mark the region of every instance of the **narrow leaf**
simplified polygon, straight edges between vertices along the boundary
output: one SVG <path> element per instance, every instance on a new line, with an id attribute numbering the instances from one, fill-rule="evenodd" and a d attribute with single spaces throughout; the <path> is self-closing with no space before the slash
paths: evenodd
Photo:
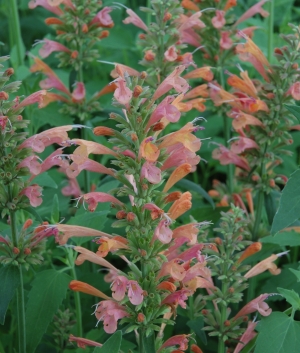
<path id="1" fill-rule="evenodd" d="M 8 266 L 3 266 L 0 270 L 0 284 L 1 282 L 0 289 L 0 324 L 4 324 L 6 312 L 9 304 L 14 295 L 15 291 L 19 285 L 20 281 L 19 278 L 19 270 L 17 266 L 7 265 Z"/>
<path id="2" fill-rule="evenodd" d="M 71 277 L 64 273 L 58 272 L 52 269 L 44 271 L 37 274 L 32 284 L 32 288 L 29 295 L 26 311 L 26 333 L 28 345 L 28 352 L 33 353 L 35 350 L 53 317 L 65 297 Z"/>
<path id="3" fill-rule="evenodd" d="M 273 221 L 271 233 L 274 234 L 283 229 L 287 227 L 297 220 L 300 216 L 300 169 L 296 170 L 290 177 L 282 192 L 281 199 L 280 198 L 279 208 L 276 214 Z"/>
<path id="4" fill-rule="evenodd" d="M 207 339 L 205 333 L 202 329 L 204 325 L 203 317 L 199 317 L 188 321 L 187 324 L 192 330 L 192 332 L 196 332 L 195 333 L 201 340 L 206 346 L 207 342 Z"/>
<path id="5" fill-rule="evenodd" d="M 120 348 L 122 340 L 122 335 L 121 331 L 117 331 L 104 343 L 102 347 L 96 347 L 93 353 L 119 353 Z"/>

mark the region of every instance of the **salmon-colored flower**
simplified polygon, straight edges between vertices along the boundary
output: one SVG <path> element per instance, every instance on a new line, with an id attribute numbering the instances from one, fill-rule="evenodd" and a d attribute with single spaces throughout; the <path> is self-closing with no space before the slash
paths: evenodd
<path id="1" fill-rule="evenodd" d="M 251 256 L 261 250 L 262 246 L 263 245 L 259 242 L 255 242 L 248 246 L 242 254 L 237 261 L 239 263 L 241 262 L 250 256 Z"/>
<path id="2" fill-rule="evenodd" d="M 41 165 L 38 161 L 38 157 L 34 155 L 31 155 L 22 160 L 22 162 L 18 164 L 17 168 L 28 168 L 30 173 L 33 175 L 38 175 L 41 171 Z"/>
<path id="3" fill-rule="evenodd" d="M 116 268 L 109 262 L 103 258 L 97 255 L 93 252 L 89 250 L 79 246 L 74 246 L 74 250 L 80 253 L 75 262 L 76 265 L 80 265 L 84 263 L 87 260 L 91 262 L 107 268 L 113 270 L 117 272 L 119 272 L 117 268 Z"/>
<path id="4" fill-rule="evenodd" d="M 236 75 L 229 73 L 231 72 L 226 71 L 226 73 L 230 75 L 228 79 L 227 78 L 227 83 L 231 86 L 241 91 L 242 92 L 255 98 L 257 98 L 257 90 L 252 81 L 249 77 L 247 71 L 242 71 L 240 74 L 241 78 Z"/>
<path id="5" fill-rule="evenodd" d="M 38 106 L 40 109 L 43 101 L 43 97 L 46 95 L 47 91 L 45 90 L 41 90 L 32 94 L 27 97 L 20 103 L 16 104 L 13 108 L 14 111 L 17 111 L 29 105 L 36 103 L 38 103 Z"/>
<path id="6" fill-rule="evenodd" d="M 148 203 L 143 206 L 143 210 L 146 209 L 150 211 L 151 216 L 152 220 L 154 220 L 161 217 L 164 213 L 164 211 L 154 204 L 152 203 Z"/>
<path id="7" fill-rule="evenodd" d="M 62 52 L 71 53 L 70 49 L 69 49 L 61 43 L 47 39 L 43 39 L 45 40 L 38 42 L 43 44 L 42 48 L 39 51 L 39 53 L 42 58 L 46 58 L 47 57 L 52 53 L 57 51 Z"/>
<path id="8" fill-rule="evenodd" d="M 237 0 L 227 0 L 226 5 L 225 3 L 224 11 L 227 11 L 231 8 L 236 6 L 237 4 Z"/>
<path id="9" fill-rule="evenodd" d="M 109 194 L 101 192 L 91 192 L 83 195 L 82 196 L 83 200 L 89 205 L 88 207 L 89 211 L 94 212 L 99 202 L 101 203 L 104 202 L 108 202 L 119 205 L 123 205 L 124 204 L 113 196 Z"/>
<path id="10" fill-rule="evenodd" d="M 170 208 L 168 212 L 170 218 L 175 220 L 176 219 L 186 212 L 192 207 L 192 203 L 191 201 L 192 197 L 190 192 L 186 192 L 181 195 L 180 199 L 176 200 Z"/>
<path id="11" fill-rule="evenodd" d="M 237 155 L 225 147 L 221 145 L 217 149 L 213 150 L 212 155 L 213 158 L 219 160 L 222 165 L 233 164 L 239 167 L 248 171 L 250 170 L 250 167 L 246 159 Z"/>
<path id="12" fill-rule="evenodd" d="M 111 300 L 105 300 L 100 302 L 97 306 L 95 313 L 96 318 L 98 319 L 98 323 L 103 320 L 103 327 L 105 332 L 110 334 L 116 331 L 117 327 L 117 322 L 118 320 L 129 316 L 129 313 L 127 312 L 125 307 Z"/>
<path id="13" fill-rule="evenodd" d="M 75 87 L 72 93 L 72 101 L 76 103 L 81 103 L 84 101 L 86 94 L 85 86 L 83 82 L 76 82 L 75 85 Z"/>
<path id="14" fill-rule="evenodd" d="M 271 314 L 272 310 L 273 309 L 269 308 L 268 304 L 264 302 L 270 295 L 271 294 L 261 294 L 261 295 L 254 299 L 248 303 L 235 315 L 234 319 L 244 316 L 257 311 L 263 316 L 267 316 Z"/>
<path id="15" fill-rule="evenodd" d="M 147 130 L 157 122 L 161 120 L 163 118 L 167 119 L 170 122 L 177 122 L 180 118 L 180 112 L 177 107 L 176 107 L 172 104 L 171 104 L 174 100 L 174 96 L 167 96 L 167 97 L 163 99 L 163 100 L 155 109 L 151 115 L 146 127 L 146 131 Z"/>
<path id="16" fill-rule="evenodd" d="M 182 335 L 177 335 L 172 337 L 165 341 L 163 345 L 161 346 L 157 352 L 158 353 L 163 349 L 167 347 L 179 346 L 175 348 L 177 348 L 183 350 L 187 350 L 188 348 L 188 344 L 189 340 L 188 339 L 190 335 L 186 335 L 184 334 Z"/>
<path id="17" fill-rule="evenodd" d="M 220 47 L 221 49 L 228 50 L 232 47 L 233 43 L 232 39 L 230 38 L 231 32 L 227 31 L 223 31 L 221 32 Z"/>
<path id="18" fill-rule="evenodd" d="M 164 57 L 167 61 L 172 62 L 176 60 L 178 56 L 176 47 L 174 45 L 170 47 L 165 51 L 164 56 Z"/>
<path id="19" fill-rule="evenodd" d="M 169 305 L 177 307 L 178 305 L 182 307 L 184 309 L 186 309 L 186 301 L 191 294 L 192 296 L 192 291 L 188 289 L 184 288 L 168 295 L 162 302 L 162 304 L 169 304 Z"/>
<path id="20" fill-rule="evenodd" d="M 114 92 L 114 96 L 117 101 L 121 104 L 123 105 L 127 105 L 130 101 L 132 97 L 132 91 L 126 86 L 126 82 L 122 77 L 118 77 L 114 82 L 117 87 Z"/>
<path id="21" fill-rule="evenodd" d="M 164 262 L 157 276 L 158 279 L 165 276 L 170 276 L 176 281 L 182 281 L 186 274 L 186 271 L 183 265 L 182 266 L 183 261 L 176 258 L 168 262 Z"/>
<path id="22" fill-rule="evenodd" d="M 161 241 L 163 244 L 167 244 L 171 242 L 173 233 L 171 229 L 169 228 L 170 222 L 167 220 L 164 219 L 160 221 L 154 231 L 154 237 Z"/>
<path id="23" fill-rule="evenodd" d="M 131 23 L 137 27 L 142 29 L 147 32 L 148 31 L 148 27 L 146 25 L 142 20 L 135 12 L 130 9 L 127 8 L 126 11 L 126 13 L 130 16 L 123 20 L 123 23 L 127 24 Z"/>
<path id="24" fill-rule="evenodd" d="M 239 342 L 236 347 L 233 353 L 238 353 L 244 348 L 246 344 L 252 340 L 252 339 L 258 334 L 254 331 L 257 324 L 257 322 L 251 321 L 249 321 L 248 324 L 246 331 L 243 334 L 239 339 Z"/>
<path id="25" fill-rule="evenodd" d="M 30 203 L 31 206 L 36 207 L 41 205 L 42 201 L 43 201 L 41 197 L 42 195 L 42 189 L 39 185 L 35 184 L 33 184 L 23 189 L 20 193 L 20 195 L 24 195 L 29 199 Z"/>
<path id="26" fill-rule="evenodd" d="M 251 7 L 235 22 L 234 26 L 236 26 L 246 20 L 252 17 L 258 13 L 263 17 L 268 17 L 269 15 L 269 13 L 261 7 L 269 0 L 262 0 L 260 1 Z"/>
<path id="27" fill-rule="evenodd" d="M 279 254 L 274 254 L 263 260 L 257 264 L 244 275 L 245 278 L 250 278 L 266 271 L 267 270 L 269 270 L 271 274 L 276 275 L 277 275 L 281 273 L 281 269 L 277 268 L 276 264 L 272 263 L 280 257 L 287 254 L 288 252 L 287 250 L 286 252 L 278 253 Z"/>
<path id="28" fill-rule="evenodd" d="M 200 156 L 196 155 L 195 152 L 193 152 L 187 148 L 181 143 L 176 143 L 176 144 L 169 147 L 168 146 L 166 150 L 169 156 L 165 161 L 162 167 L 161 166 L 161 170 L 165 170 L 171 168 L 179 166 L 182 164 L 187 163 L 191 165 L 192 166 L 192 170 L 190 171 L 195 171 L 196 167 L 200 160 Z"/>
<path id="29" fill-rule="evenodd" d="M 293 99 L 298 100 L 296 101 L 300 100 L 300 82 L 298 81 L 292 84 L 292 85 L 286 93 L 286 95 L 291 95 Z"/>
<path id="30" fill-rule="evenodd" d="M 193 1 L 189 0 L 182 0 L 181 2 L 181 6 L 186 9 L 188 10 L 192 10 L 198 12 L 200 9 L 199 8 Z"/>
<path id="31" fill-rule="evenodd" d="M 102 347 L 102 344 L 91 340 L 79 337 L 73 336 L 71 333 L 69 337 L 69 342 L 76 342 L 78 348 L 82 348 L 84 349 L 88 346 Z"/>
<path id="32" fill-rule="evenodd" d="M 176 228 L 173 231 L 173 237 L 174 239 L 181 238 L 187 238 L 189 241 L 188 245 L 192 245 L 196 243 L 197 239 L 197 236 L 199 232 L 199 228 L 201 225 L 201 223 L 189 223 Z"/>
<path id="33" fill-rule="evenodd" d="M 141 171 L 141 180 L 146 179 L 151 183 L 153 184 L 157 184 L 161 182 L 161 172 L 160 168 L 156 167 L 154 164 L 147 161 L 143 164 Z"/>
<path id="34" fill-rule="evenodd" d="M 262 122 L 257 118 L 249 114 L 247 114 L 237 109 L 232 109 L 228 116 L 233 118 L 232 127 L 237 131 L 241 130 L 250 125 L 251 126 L 258 126 L 262 127 L 264 126 Z"/>
<path id="35" fill-rule="evenodd" d="M 108 7 L 106 6 L 98 12 L 91 22 L 91 24 L 95 24 L 98 26 L 106 28 L 110 28 L 114 26 L 114 23 L 110 15 L 109 14 L 113 9 L 110 7 Z"/>
<path id="36" fill-rule="evenodd" d="M 144 297 L 143 294 L 143 290 L 136 281 L 132 280 L 129 280 L 127 284 L 128 292 L 128 297 L 130 302 L 134 305 L 140 305 L 143 301 Z"/>
<path id="37" fill-rule="evenodd" d="M 75 154 L 71 155 L 70 154 L 70 158 L 77 161 L 80 161 L 80 163 L 75 162 L 68 166 L 67 170 L 66 168 L 66 173 L 69 178 L 74 178 L 79 175 L 79 174 L 82 170 L 86 170 L 97 173 L 110 175 L 114 177 L 115 173 L 112 169 L 108 168 L 101 164 L 97 162 L 87 158 L 86 158 L 83 163 L 82 156 L 74 155 Z"/>
<path id="38" fill-rule="evenodd" d="M 111 298 L 106 295 L 102 292 L 94 287 L 84 282 L 79 281 L 75 280 L 72 280 L 69 285 L 69 288 L 74 291 L 81 292 L 87 294 L 88 294 L 99 297 L 103 299 L 110 300 Z"/>
<path id="39" fill-rule="evenodd" d="M 210 66 L 206 66 L 204 67 L 198 68 L 192 71 L 191 71 L 185 75 L 184 74 L 184 79 L 188 79 L 201 78 L 207 80 L 205 81 L 210 81 L 212 80 L 214 76 L 211 70 L 211 68 Z"/>
<path id="40" fill-rule="evenodd" d="M 120 236 L 116 236 L 112 237 L 102 236 L 101 238 L 97 240 L 97 243 L 102 245 L 100 245 L 96 254 L 102 257 L 105 257 L 110 251 L 112 252 L 121 249 L 128 249 L 128 240 Z"/>
<path id="41" fill-rule="evenodd" d="M 212 19 L 212 23 L 213 27 L 218 28 L 216 29 L 220 29 L 226 24 L 225 15 L 225 11 L 220 10 L 216 10 L 216 14 Z"/>
<path id="42" fill-rule="evenodd" d="M 73 158 L 75 154 L 78 157 L 82 156 L 82 162 L 84 162 L 89 155 L 89 154 L 104 155 L 111 155 L 115 157 L 117 157 L 117 153 L 105 146 L 96 142 L 92 141 L 85 140 L 79 139 L 73 139 L 68 141 L 71 143 L 69 144 L 74 145 L 79 145 L 79 147 L 75 149 L 73 153 Z M 94 130 L 95 135 L 97 135 L 98 137 L 99 130 L 97 130 L 97 126 Z M 75 163 L 80 163 L 80 159 L 76 159 L 73 160 L 77 162 Z M 96 134 L 95 131 L 97 132 Z"/>
<path id="43" fill-rule="evenodd" d="M 164 187 L 163 192 L 168 192 L 170 188 L 174 185 L 180 180 L 182 179 L 191 172 L 192 168 L 190 164 L 186 163 L 185 163 L 181 165 L 174 170 L 167 181 Z"/>
<path id="44" fill-rule="evenodd" d="M 243 152 L 247 149 L 251 149 L 256 148 L 254 149 L 259 149 L 259 147 L 255 141 L 249 138 L 245 137 L 240 137 L 232 143 L 230 149 L 233 153 L 238 154 L 242 153 Z"/>
<path id="45" fill-rule="evenodd" d="M 170 292 L 174 292 L 176 291 L 176 287 L 172 282 L 166 281 L 164 281 L 159 284 L 158 284 L 156 288 L 159 290 L 165 290 Z"/>
<path id="46" fill-rule="evenodd" d="M 159 148 L 153 143 L 152 144 L 153 138 L 154 137 L 147 137 L 141 142 L 139 152 L 139 159 L 143 158 L 148 162 L 152 163 L 156 162 L 159 156 L 160 152 Z"/>
<path id="47" fill-rule="evenodd" d="M 63 14 L 63 13 L 62 9 L 56 6 L 52 6 L 48 1 L 49 0 L 30 0 L 28 4 L 28 5 L 30 9 L 34 9 L 35 7 L 40 6 L 44 7 L 44 8 L 53 13 L 54 13 L 59 16 Z"/>
<path id="48" fill-rule="evenodd" d="M 201 85 L 200 85 L 187 92 L 184 96 L 184 99 L 190 99 L 195 98 L 199 96 L 206 98 L 209 97 L 209 93 L 207 89 L 207 84 L 203 84 Z"/>
<path id="49" fill-rule="evenodd" d="M 177 21 L 179 24 L 178 31 L 180 32 L 185 31 L 193 27 L 200 29 L 205 27 L 205 25 L 200 19 L 201 15 L 202 17 L 202 13 L 200 10 L 192 15 L 188 17 L 188 16 L 181 14 L 178 21 Z"/>

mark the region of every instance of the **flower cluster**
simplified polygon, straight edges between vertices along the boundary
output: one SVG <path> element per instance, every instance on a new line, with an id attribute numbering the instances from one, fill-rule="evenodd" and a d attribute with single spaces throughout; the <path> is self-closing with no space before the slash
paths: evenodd
<path id="1" fill-rule="evenodd" d="M 63 245 L 73 236 L 95 236 L 99 247 L 96 253 L 76 245 L 74 250 L 80 253 L 76 261 L 77 266 L 87 260 L 109 269 L 110 273 L 112 296 L 108 296 L 86 283 L 74 281 L 69 285 L 71 289 L 95 295 L 103 299 L 97 306 L 95 312 L 98 322 L 103 321 L 105 331 L 112 334 L 116 329 L 118 320 L 131 323 L 127 331 L 138 330 L 141 337 L 151 336 L 154 341 L 153 331 L 160 331 L 157 347 L 162 344 L 161 339 L 164 328 L 176 311 L 177 306 L 186 307 L 186 300 L 199 288 L 215 288 L 205 259 L 201 252 L 206 244 L 197 242 L 198 229 L 203 224 L 194 222 L 176 227 L 172 224 L 192 206 L 190 192 L 169 191 L 178 181 L 194 170 L 200 159 L 196 154 L 202 143 L 194 134 L 199 128 L 192 123 L 188 123 L 181 129 L 168 135 L 162 136 L 164 128 L 170 123 L 178 121 L 180 113 L 172 104 L 173 98 L 169 95 L 159 103 L 159 99 L 173 89 L 179 93 L 185 93 L 189 87 L 186 81 L 178 75 L 183 71 L 181 67 L 176 68 L 158 87 L 154 93 L 144 85 L 146 72 L 132 78 L 117 65 L 116 70 L 119 74 L 115 82 L 118 88 L 114 91 L 115 105 L 122 108 L 123 116 L 113 113 L 109 117 L 117 122 L 117 127 L 122 131 L 101 126 L 94 128 L 95 135 L 110 136 L 110 141 L 117 147 L 109 153 L 116 158 L 112 162 L 119 170 L 107 168 L 99 163 L 88 158 L 89 153 L 99 153 L 104 147 L 94 142 L 81 140 L 81 145 L 70 156 L 69 176 L 76 175 L 84 169 L 107 174 L 118 180 L 124 185 L 112 191 L 118 197 L 97 191 L 81 195 L 80 199 L 88 205 L 88 209 L 93 212 L 99 202 L 110 202 L 116 211 L 116 220 L 112 226 L 117 228 L 125 227 L 126 236 L 112 235 L 88 228 L 57 224 L 50 227 L 56 230 L 56 240 Z M 126 273 L 118 269 L 104 259 L 109 252 L 123 259 L 131 271 Z M 121 196 L 128 196 L 130 204 L 125 204 L 118 199 Z M 161 114 L 162 103 L 166 113 Z M 167 347 L 166 341 L 160 351 Z"/>

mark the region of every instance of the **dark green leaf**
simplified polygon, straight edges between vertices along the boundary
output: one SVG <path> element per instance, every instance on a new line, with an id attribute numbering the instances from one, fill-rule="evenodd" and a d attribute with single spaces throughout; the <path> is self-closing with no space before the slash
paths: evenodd
<path id="1" fill-rule="evenodd" d="M 59 213 L 60 215 L 59 208 L 59 202 L 57 194 L 55 194 L 53 198 L 52 205 L 51 219 L 51 223 L 58 223 L 59 221 Z"/>
<path id="2" fill-rule="evenodd" d="M 19 285 L 20 281 L 19 270 L 17 266 L 7 265 L 8 266 L 3 266 L 0 270 L 0 284 L 1 282 L 0 289 L 0 324 L 4 324 L 6 312 L 9 304 L 14 295 L 15 291 Z"/>
<path id="3" fill-rule="evenodd" d="M 300 306 L 300 299 L 298 293 L 297 294 L 294 290 L 290 290 L 278 287 L 277 289 L 280 294 L 285 298 L 288 303 L 290 303 L 295 310 L 299 310 Z"/>
<path id="4" fill-rule="evenodd" d="M 300 271 L 298 270 L 292 269 L 294 268 L 289 268 L 289 269 L 297 278 L 297 282 L 300 282 Z"/>
<path id="5" fill-rule="evenodd" d="M 214 202 L 207 192 L 199 185 L 189 180 L 183 179 L 176 184 L 176 185 L 180 187 L 189 191 L 193 191 L 199 194 L 200 195 L 209 202 L 212 207 L 215 208 L 215 206 Z"/>
<path id="6" fill-rule="evenodd" d="M 122 335 L 121 331 L 117 331 L 104 343 L 102 347 L 96 347 L 93 353 L 117 353 L 119 352 L 122 340 Z"/>
<path id="7" fill-rule="evenodd" d="M 57 188 L 57 185 L 53 179 L 49 176 L 47 172 L 45 172 L 41 174 L 34 178 L 34 183 L 38 184 L 40 186 L 44 187 Z"/>
<path id="8" fill-rule="evenodd" d="M 192 330 L 192 331 L 196 333 L 196 334 L 206 346 L 207 342 L 207 339 L 205 333 L 202 329 L 204 325 L 203 317 L 198 317 L 198 318 L 191 320 L 188 321 L 187 324 Z"/>
<path id="9" fill-rule="evenodd" d="M 265 237 L 259 240 L 263 243 L 267 243 L 280 245 L 281 247 L 288 246 L 300 246 L 300 233 L 298 233 L 294 231 L 288 231 L 284 232 L 279 232 L 273 236 L 271 235 Z"/>
<path id="10" fill-rule="evenodd" d="M 278 211 L 275 215 L 272 227 L 271 233 L 274 234 L 283 229 L 287 227 L 297 220 L 300 216 L 300 170 L 296 170 L 290 177 L 282 192 Z"/>
<path id="11" fill-rule="evenodd" d="M 269 316 L 262 319 L 258 328 L 259 332 L 256 343 L 256 347 L 254 353 L 295 353 L 299 351 L 300 343 L 300 323 L 295 321 L 290 317 L 280 312 L 274 312 Z"/>
<path id="12" fill-rule="evenodd" d="M 65 273 L 58 272 L 52 269 L 44 271 L 37 274 L 32 284 L 32 288 L 30 292 L 26 309 L 26 333 L 28 345 L 28 352 L 34 352 L 53 317 L 65 297 L 71 277 Z"/>
<path id="13" fill-rule="evenodd" d="M 265 195 L 264 199 L 266 212 L 267 214 L 269 224 L 272 225 L 274 217 L 276 213 L 278 206 L 278 202 L 280 197 L 280 193 L 277 191 L 273 191 L 270 193 Z"/>
<path id="14" fill-rule="evenodd" d="M 295 105 L 292 105 L 284 104 L 285 108 L 287 108 L 299 121 L 300 123 L 300 107 Z"/>

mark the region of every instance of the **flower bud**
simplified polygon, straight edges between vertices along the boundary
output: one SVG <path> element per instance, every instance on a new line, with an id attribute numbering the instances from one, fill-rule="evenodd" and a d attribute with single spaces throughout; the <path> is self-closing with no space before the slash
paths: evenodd
<path id="1" fill-rule="evenodd" d="M 129 212 L 126 217 L 127 221 L 130 222 L 135 221 L 133 220 L 137 217 L 136 216 L 133 212 Z"/>
<path id="2" fill-rule="evenodd" d="M 24 254 L 27 255 L 31 254 L 31 249 L 29 248 L 25 248 L 24 250 Z"/>
<path id="3" fill-rule="evenodd" d="M 148 76 L 146 72 L 144 71 L 142 71 L 140 75 L 140 78 L 143 80 L 145 80 L 147 77 Z"/>
<path id="4" fill-rule="evenodd" d="M 73 59 L 76 59 L 77 58 L 79 53 L 77 53 L 79 52 L 75 50 L 75 52 L 74 50 L 71 54 L 71 58 Z"/>
<path id="5" fill-rule="evenodd" d="M 109 31 L 107 30 L 103 30 L 101 33 L 99 38 L 102 39 L 103 39 L 109 36 Z"/>
<path id="6" fill-rule="evenodd" d="M 214 240 L 217 245 L 222 245 L 222 239 L 218 237 L 216 237 L 215 240 Z"/>
<path id="7" fill-rule="evenodd" d="M 88 28 L 87 24 L 83 24 L 81 29 L 83 33 L 87 33 L 88 32 Z"/>
<path id="8" fill-rule="evenodd" d="M 143 92 L 143 88 L 140 86 L 138 85 L 134 87 L 133 93 L 133 97 L 135 98 L 139 97 L 139 95 Z"/>
<path id="9" fill-rule="evenodd" d="M 136 133 L 132 133 L 130 136 L 132 141 L 134 142 L 138 140 L 138 135 L 137 137 Z"/>
<path id="10" fill-rule="evenodd" d="M 229 322 L 231 321 L 227 320 L 224 322 L 224 326 L 229 327 L 231 323 Z"/>
<path id="11" fill-rule="evenodd" d="M 172 17 L 172 14 L 168 12 L 166 13 L 165 14 L 163 18 L 164 23 L 165 22 L 169 21 Z"/>
<path id="12" fill-rule="evenodd" d="M 13 68 L 9 68 L 6 70 L 5 71 L 3 76 L 9 77 L 10 76 L 14 74 L 14 69 Z"/>
<path id="13" fill-rule="evenodd" d="M 163 130 L 165 126 L 163 122 L 158 122 L 152 126 L 152 129 L 154 132 Z"/>
<path id="14" fill-rule="evenodd" d="M 121 210 L 117 212 L 116 217 L 116 218 L 120 220 L 121 219 L 125 219 L 127 215 L 127 213 L 125 211 Z"/>
<path id="15" fill-rule="evenodd" d="M 253 243 L 247 247 L 238 260 L 238 263 L 242 262 L 242 261 L 256 253 L 260 251 L 262 247 L 262 244 L 259 242 L 255 242 Z"/>
<path id="16" fill-rule="evenodd" d="M 145 317 L 143 313 L 139 313 L 137 317 L 137 321 L 140 322 L 144 322 L 145 318 Z"/>
<path id="17" fill-rule="evenodd" d="M 204 314 L 204 316 L 208 315 L 209 311 L 207 309 L 203 309 L 201 312 L 203 316 Z"/>
<path id="18" fill-rule="evenodd" d="M 298 69 L 298 65 L 299 64 L 295 63 L 293 64 L 292 65 L 292 69 L 297 70 Z"/>
<path id="19" fill-rule="evenodd" d="M 143 190 L 147 190 L 148 189 L 148 185 L 146 184 L 142 184 L 142 188 Z"/>
<path id="20" fill-rule="evenodd" d="M 147 61 L 152 61 L 154 60 L 156 55 L 155 54 L 152 50 L 148 50 L 145 52 L 144 59 Z"/>
<path id="21" fill-rule="evenodd" d="M 14 251 L 12 252 L 17 255 L 21 252 L 20 251 L 17 247 L 14 247 L 12 251 Z"/>
<path id="22" fill-rule="evenodd" d="M 33 223 L 34 222 L 30 219 L 26 220 L 26 221 L 23 226 L 23 230 L 28 229 Z"/>
<path id="23" fill-rule="evenodd" d="M 144 40 L 146 37 L 147 36 L 143 33 L 142 32 L 139 36 L 139 39 Z"/>
<path id="24" fill-rule="evenodd" d="M 276 184 L 274 179 L 270 179 L 269 181 L 269 185 L 272 189 L 273 188 L 277 185 Z"/>
<path id="25" fill-rule="evenodd" d="M 110 128 L 101 126 L 97 127 L 96 126 L 93 130 L 93 133 L 97 136 L 114 136 L 114 130 Z"/>
<path id="26" fill-rule="evenodd" d="M 196 353 L 203 353 L 203 352 L 197 345 L 193 344 L 191 346 L 191 352 Z"/>
<path id="27" fill-rule="evenodd" d="M 228 290 L 229 293 L 232 294 L 235 292 L 234 288 L 232 287 L 231 286 Z"/>
<path id="28" fill-rule="evenodd" d="M 279 48 L 275 48 L 274 50 L 274 54 L 280 55 L 283 56 L 283 53 L 281 49 Z"/>

